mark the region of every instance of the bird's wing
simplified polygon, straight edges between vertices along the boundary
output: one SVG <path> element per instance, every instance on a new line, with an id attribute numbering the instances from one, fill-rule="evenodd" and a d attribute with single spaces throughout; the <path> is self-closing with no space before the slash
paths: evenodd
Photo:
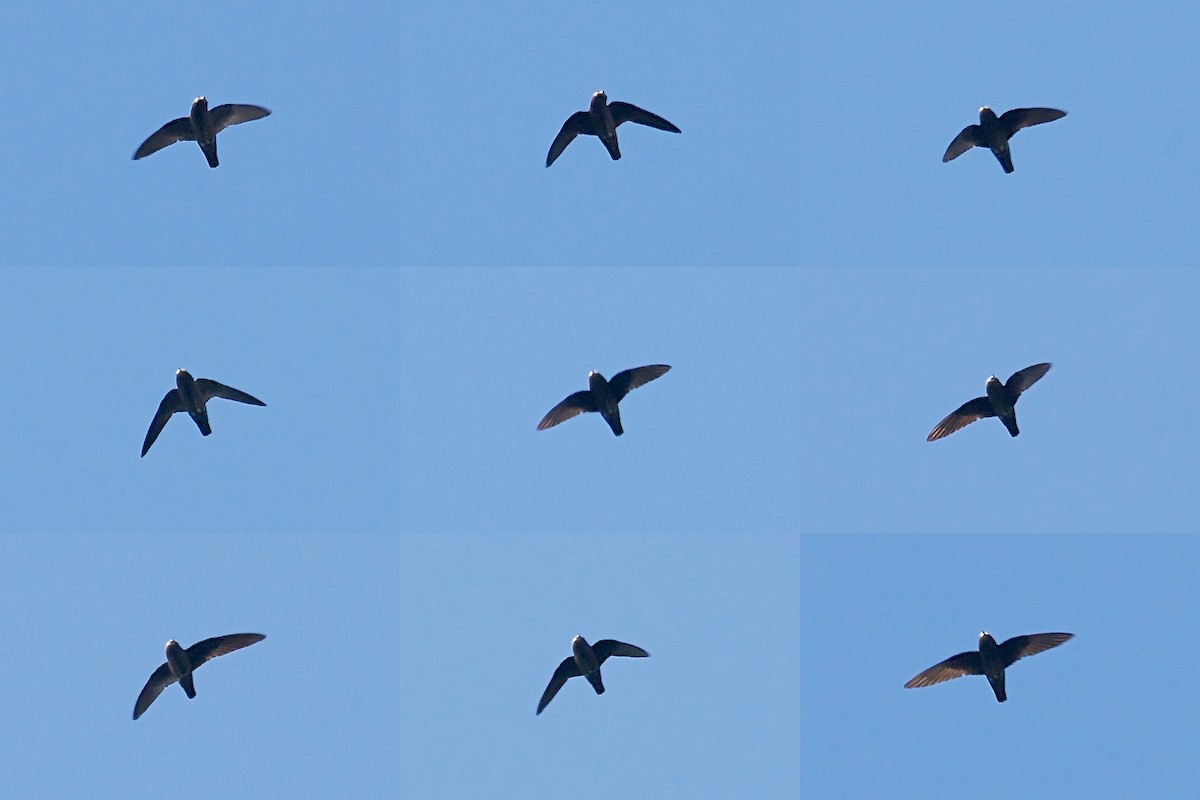
<path id="1" fill-rule="evenodd" d="M 257 406 L 265 406 L 266 404 L 249 394 L 209 379 L 201 378 L 194 381 L 203 403 L 213 397 L 223 398 Z"/>
<path id="2" fill-rule="evenodd" d="M 188 648 L 186 652 L 193 671 L 202 664 L 211 659 L 245 647 L 265 639 L 265 635 L 254 633 L 250 634 L 245 633 L 214 637 L 197 643 Z"/>
<path id="3" fill-rule="evenodd" d="M 163 663 L 151 675 L 137 699 L 133 713 L 133 720 L 138 719 L 161 693 L 165 688 L 175 682 L 176 678 L 172 675 L 168 663 Z"/>
<path id="4" fill-rule="evenodd" d="M 134 153 L 133 160 L 137 160 L 149 155 L 171 144 L 181 141 L 194 141 L 190 118 L 182 117 L 167 123 L 145 140 Z"/>
<path id="5" fill-rule="evenodd" d="M 1036 654 L 1057 646 L 1072 638 L 1074 634 L 1068 633 L 1040 633 L 1013 637 L 1003 642 L 999 647 L 1000 655 L 1006 668 L 1025 656 Z"/>
<path id="6" fill-rule="evenodd" d="M 609 389 L 614 399 L 618 401 L 624 397 L 628 392 L 645 384 L 661 376 L 672 368 L 668 365 L 648 365 L 618 372 L 609 383 Z"/>
<path id="7" fill-rule="evenodd" d="M 141 453 L 143 458 L 159 435 L 172 414 L 184 410 L 182 400 L 177 389 L 172 389 L 166 393 L 157 410 L 147 432 Z"/>
<path id="8" fill-rule="evenodd" d="M 1018 396 L 1044 376 L 1051 367 L 1051 363 L 1041 363 L 1023 369 L 1013 374 L 1004 385 L 1007 391 Z"/>
<path id="9" fill-rule="evenodd" d="M 636 123 L 671 132 L 680 133 L 680 129 L 664 118 L 628 103 L 618 101 L 607 104 L 616 127 L 627 121 Z"/>
<path id="10" fill-rule="evenodd" d="M 592 394 L 588 389 L 570 395 L 549 411 L 538 424 L 537 430 L 542 430 L 552 427 L 585 411 L 593 412 L 598 411 Z"/>
<path id="11" fill-rule="evenodd" d="M 592 648 L 600 665 L 611 656 L 640 657 L 648 657 L 649 653 L 637 646 L 613 640 L 605 639 L 593 643 Z"/>
<path id="12" fill-rule="evenodd" d="M 979 145 L 978 135 L 979 129 L 979 125 L 969 125 L 963 129 L 952 141 L 945 152 L 942 160 L 944 164 L 954 159 L 973 147 Z"/>
<path id="13" fill-rule="evenodd" d="M 596 134 L 595 126 L 588 112 L 579 111 L 573 114 L 567 119 L 551 144 L 546 161 L 546 167 L 550 166 L 578 134 Z"/>
<path id="14" fill-rule="evenodd" d="M 1010 137 L 1023 128 L 1056 120 L 1065 116 L 1066 112 L 1055 108 L 1019 108 L 1009 110 L 999 117 L 998 122 L 1007 137 Z"/>
<path id="15" fill-rule="evenodd" d="M 536 713 L 540 714 L 569 678 L 582 675 L 572 657 L 563 660 L 555 671 L 539 702 Z"/>
<path id="16" fill-rule="evenodd" d="M 263 118 L 271 113 L 268 109 L 259 106 L 246 104 L 223 104 L 210 109 L 210 116 L 214 135 L 230 126 Z"/>
<path id="17" fill-rule="evenodd" d="M 996 416 L 989 400 L 985 397 L 977 397 L 965 403 L 941 421 L 927 436 L 927 441 L 931 442 L 944 437 L 982 418 Z"/>
<path id="18" fill-rule="evenodd" d="M 905 684 L 905 688 L 915 688 L 929 686 L 967 675 L 975 675 L 982 674 L 982 667 L 979 653 L 975 651 L 967 651 L 951 657 L 923 671 Z"/>

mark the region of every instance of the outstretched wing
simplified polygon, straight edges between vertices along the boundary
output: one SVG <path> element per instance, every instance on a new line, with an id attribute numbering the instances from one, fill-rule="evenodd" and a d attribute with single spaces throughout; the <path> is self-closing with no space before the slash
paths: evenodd
<path id="1" fill-rule="evenodd" d="M 271 113 L 268 109 L 259 106 L 246 104 L 224 104 L 210 109 L 210 116 L 214 135 L 230 126 L 263 118 Z"/>
<path id="2" fill-rule="evenodd" d="M 967 651 L 951 657 L 931 667 L 920 673 L 905 684 L 905 688 L 916 688 L 928 686 L 954 679 L 966 675 L 977 675 L 982 674 L 982 665 L 978 651 Z"/>
<path id="3" fill-rule="evenodd" d="M 181 141 L 194 141 L 190 118 L 182 117 L 167 123 L 145 140 L 138 148 L 132 157 L 134 161 L 149 155 L 171 144 Z"/>
<path id="4" fill-rule="evenodd" d="M 981 144 L 978 138 L 979 129 L 979 125 L 969 125 L 963 129 L 952 141 L 945 152 L 942 160 L 944 164 L 954 159 L 973 147 Z"/>
<path id="5" fill-rule="evenodd" d="M 671 132 L 680 133 L 680 129 L 664 118 L 628 103 L 618 101 L 609 103 L 608 107 L 614 122 L 614 126 L 618 126 L 625 122 L 632 122 Z"/>
<path id="6" fill-rule="evenodd" d="M 599 664 L 603 664 L 610 656 L 641 657 L 648 657 L 649 653 L 637 646 L 613 640 L 606 639 L 595 642 L 592 647 Z"/>
<path id="7" fill-rule="evenodd" d="M 1057 109 L 1036 107 L 1011 109 L 999 117 L 998 122 L 1007 137 L 1011 138 L 1016 132 L 1023 128 L 1056 120 L 1065 116 L 1067 112 Z"/>
<path id="8" fill-rule="evenodd" d="M 672 368 L 668 365 L 649 365 L 622 371 L 616 374 L 609 383 L 609 390 L 615 400 L 620 401 L 628 392 L 645 384 L 661 376 Z"/>
<path id="9" fill-rule="evenodd" d="M 158 408 L 147 432 L 141 453 L 143 458 L 159 435 L 172 414 L 184 410 L 182 400 L 177 389 L 172 389 L 166 393 Z"/>
<path id="10" fill-rule="evenodd" d="M 598 412 L 592 393 L 588 389 L 570 395 L 549 411 L 538 424 L 537 430 L 543 430 L 554 426 L 583 412 Z"/>
<path id="11" fill-rule="evenodd" d="M 264 406 L 267 405 L 249 394 L 209 379 L 201 378 L 194 381 L 203 403 L 214 396 L 253 405 Z"/>
<path id="12" fill-rule="evenodd" d="M 1000 644 L 999 650 L 1003 663 L 1006 668 L 1025 656 L 1036 654 L 1060 645 L 1072 638 L 1074 634 L 1068 633 L 1040 633 L 1013 637 Z"/>
<path id="13" fill-rule="evenodd" d="M 214 637 L 197 643 L 188 648 L 186 652 L 193 670 L 197 669 L 200 665 L 213 658 L 232 652 L 263 640 L 265 635 L 256 633 L 252 634 L 243 633 Z"/>
<path id="14" fill-rule="evenodd" d="M 982 418 L 996 415 L 987 397 L 977 397 L 965 403 L 941 421 L 927 436 L 927 441 L 931 442 L 944 437 Z"/>
<path id="15" fill-rule="evenodd" d="M 134 720 L 138 719 L 161 693 L 165 688 L 175 682 L 176 678 L 172 675 L 168 663 L 163 663 L 153 672 L 136 700 L 133 716 Z"/>
<path id="16" fill-rule="evenodd" d="M 1018 396 L 1046 374 L 1052 365 L 1048 363 L 1041 363 L 1023 369 L 1013 374 L 1005 384 L 1006 391 Z"/>
<path id="17" fill-rule="evenodd" d="M 573 658 L 566 658 L 556 669 L 539 702 L 536 714 L 540 714 L 569 678 L 582 675 Z"/>
<path id="18" fill-rule="evenodd" d="M 579 111 L 573 114 L 567 119 L 553 141 L 548 153 L 546 161 L 546 167 L 550 166 L 559 156 L 577 135 L 582 134 L 596 135 L 595 126 L 588 112 Z"/>

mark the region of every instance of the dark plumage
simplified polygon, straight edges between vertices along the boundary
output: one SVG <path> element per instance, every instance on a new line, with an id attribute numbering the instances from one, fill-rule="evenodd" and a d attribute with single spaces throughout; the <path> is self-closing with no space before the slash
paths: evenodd
<path id="1" fill-rule="evenodd" d="M 263 118 L 271 113 L 268 109 L 256 105 L 238 104 L 225 104 L 209 109 L 206 98 L 200 97 L 194 100 L 188 117 L 178 118 L 167 123 L 145 140 L 131 158 L 138 160 L 178 141 L 196 141 L 204 154 L 210 167 L 214 168 L 218 166 L 216 135 L 229 126 Z"/>
<path id="2" fill-rule="evenodd" d="M 201 665 L 211 659 L 248 646 L 265 639 L 265 635 L 244 633 L 215 637 L 198 642 L 185 650 L 174 640 L 169 640 L 165 645 L 166 661 L 153 672 L 136 700 L 132 719 L 137 720 L 167 686 L 178 681 L 190 700 L 196 696 L 192 674 Z"/>
<path id="3" fill-rule="evenodd" d="M 1039 363 L 1014 373 L 1003 385 L 994 375 L 989 377 L 985 386 L 987 396 L 975 398 L 965 403 L 941 421 L 928 435 L 926 440 L 931 442 L 946 436 L 981 418 L 998 416 L 1013 438 L 1019 434 L 1015 413 L 1015 405 L 1021 394 L 1042 377 L 1051 367 L 1051 363 Z"/>
<path id="4" fill-rule="evenodd" d="M 943 163 L 948 162 L 975 146 L 986 147 L 992 151 L 1006 173 L 1014 172 L 1008 141 L 1015 133 L 1023 128 L 1056 120 L 1065 116 L 1067 112 L 1050 108 L 1018 108 L 1007 111 L 999 117 L 986 105 L 979 110 L 980 121 L 979 125 L 970 125 L 963 129 L 949 145 L 943 157 Z"/>
<path id="5" fill-rule="evenodd" d="M 602 90 L 593 94 L 588 111 L 576 112 L 567 119 L 552 143 L 546 159 L 546 167 L 550 166 L 578 134 L 594 135 L 600 138 L 613 160 L 621 159 L 616 128 L 624 122 L 632 122 L 679 134 L 680 129 L 665 119 L 631 104 L 618 101 L 608 104 L 606 95 Z"/>
<path id="6" fill-rule="evenodd" d="M 537 430 L 543 430 L 554 426 L 583 412 L 599 412 L 615 434 L 620 437 L 623 433 L 618 404 L 630 391 L 663 375 L 671 368 L 667 365 L 649 365 L 618 372 L 609 382 L 596 370 L 589 373 L 589 389 L 571 394 L 547 413 L 537 426 Z"/>
<path id="7" fill-rule="evenodd" d="M 1005 669 L 1021 658 L 1048 650 L 1061 644 L 1073 637 L 1072 633 L 1042 633 L 1012 637 L 999 645 L 988 632 L 980 632 L 978 651 L 967 651 L 951 657 L 920 673 L 905 684 L 905 688 L 925 687 L 966 675 L 986 675 L 998 702 L 1006 702 L 1005 679 Z"/>
<path id="8" fill-rule="evenodd" d="M 583 637 L 576 635 L 572 641 L 573 656 L 563 660 L 555 671 L 539 702 L 536 714 L 540 714 L 570 677 L 584 676 L 594 688 L 596 694 L 603 694 L 605 690 L 601 678 L 600 667 L 610 656 L 639 657 L 649 657 L 648 653 L 640 647 L 608 639 L 600 640 L 590 646 Z"/>
<path id="9" fill-rule="evenodd" d="M 212 433 L 207 414 L 206 403 L 214 397 L 228 399 L 247 404 L 262 406 L 266 404 L 246 393 L 209 379 L 194 379 L 184 368 L 176 372 L 177 388 L 167 392 L 157 410 L 146 435 L 141 453 L 144 457 L 172 415 L 178 412 L 187 412 L 205 437 Z"/>

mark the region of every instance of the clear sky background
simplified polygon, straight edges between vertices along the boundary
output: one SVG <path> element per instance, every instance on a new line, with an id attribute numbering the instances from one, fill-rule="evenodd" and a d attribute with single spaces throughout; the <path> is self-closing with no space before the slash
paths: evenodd
<path id="1" fill-rule="evenodd" d="M 1200 509 L 1195 467 L 1200 438 L 1186 413 L 1200 391 L 1195 156 L 1198 87 L 1194 11 L 1165 6 L 1016 3 L 705 6 L 692 4 L 355 6 L 210 4 L 199 7 L 26 5 L 2 12 L 0 101 L 10 121 L 0 162 L 0 325 L 6 425 L 0 579 L 4 794 L 25 798 L 154 798 L 173 787 L 220 786 L 233 797 L 607 797 L 840 797 L 998 795 L 1016 783 L 1056 798 L 1072 787 L 1194 790 L 1196 773 L 1182 751 L 1197 705 L 1185 679 L 1173 680 L 1174 633 L 1194 627 L 1196 546 L 1190 538 L 1046 535 L 1193 532 Z M 1009 703 L 997 705 L 982 678 L 913 691 L 900 688 L 917 671 L 973 645 L 980 628 L 998 636 L 1069 629 L 1077 639 L 1012 668 Z M 168 637 L 184 643 L 235 631 L 263 631 L 266 641 L 203 667 L 192 702 L 172 686 L 136 724 L 128 716 Z M 218 170 L 189 142 L 132 162 L 134 148 L 198 96 L 268 106 L 272 116 L 222 132 Z M 614 438 L 596 414 L 536 433 L 539 418 L 587 378 L 654 362 L 674 369 L 622 402 L 626 436 Z M 598 89 L 671 119 L 682 135 L 623 125 L 619 163 L 592 137 L 579 137 L 549 170 L 542 165 L 555 132 Z M 1014 137 L 1012 176 L 981 149 L 942 165 L 941 152 L 981 105 L 1063 107 L 1069 116 Z M 986 381 L 1043 360 L 1055 366 L 1019 403 L 1020 438 L 988 419 L 931 445 L 924 435 Z M 144 460 L 137 453 L 154 412 L 180 366 L 261 397 L 266 409 L 214 400 L 210 438 L 176 415 Z M 605 696 L 574 680 L 539 718 L 535 702 L 575 634 L 634 642 L 653 657 L 605 664 Z"/>

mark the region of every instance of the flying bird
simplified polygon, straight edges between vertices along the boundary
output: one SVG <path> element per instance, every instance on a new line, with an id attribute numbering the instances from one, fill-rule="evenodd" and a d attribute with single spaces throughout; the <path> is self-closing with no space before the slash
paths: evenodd
<path id="1" fill-rule="evenodd" d="M 931 442 L 944 437 L 982 418 L 995 416 L 1000 418 L 1012 437 L 1016 437 L 1019 433 L 1015 413 L 1015 405 L 1022 393 L 1044 376 L 1051 367 L 1051 363 L 1040 363 L 1015 372 L 1004 385 L 993 375 L 988 378 L 985 386 L 986 396 L 975 398 L 965 403 L 940 422 L 927 436 L 927 441 Z"/>
<path id="2" fill-rule="evenodd" d="M 616 130 L 623 122 L 633 122 L 666 131 L 680 133 L 680 129 L 662 117 L 628 103 L 617 101 L 609 104 L 604 90 L 593 93 L 588 111 L 576 112 L 567 119 L 552 143 L 547 156 L 546 168 L 553 163 L 577 135 L 584 134 L 598 136 L 614 161 L 621 158 Z"/>
<path id="3" fill-rule="evenodd" d="M 263 640 L 266 635 L 254 633 L 243 633 L 215 637 L 201 641 L 184 650 L 175 640 L 169 640 L 165 647 L 166 661 L 153 672 L 138 697 L 133 712 L 133 719 L 137 720 L 161 693 L 168 686 L 178 681 L 189 699 L 196 697 L 192 674 L 200 666 L 211 659 L 248 646 Z"/>
<path id="4" fill-rule="evenodd" d="M 648 365 L 618 372 L 609 382 L 597 371 L 588 372 L 589 389 L 571 394 L 548 412 L 537 426 L 537 430 L 543 430 L 554 426 L 583 412 L 599 412 L 617 437 L 624 433 L 617 404 L 631 391 L 665 374 L 671 367 L 667 365 Z"/>
<path id="5" fill-rule="evenodd" d="M 216 135 L 229 126 L 263 118 L 271 113 L 268 109 L 256 105 L 240 104 L 225 104 L 209 109 L 206 98 L 202 96 L 194 100 L 188 117 L 177 118 L 167 123 L 145 140 L 131 158 L 138 160 L 178 141 L 196 141 L 212 169 L 218 166 Z"/>
<path id="6" fill-rule="evenodd" d="M 1050 108 L 1023 108 L 1011 109 L 998 117 L 990 108 L 985 106 L 979 110 L 980 125 L 969 125 L 960 132 L 949 145 L 943 157 L 943 163 L 949 162 L 973 147 L 985 147 L 991 150 L 1006 173 L 1014 172 L 1008 140 L 1020 129 L 1056 120 L 1065 116 L 1067 112 Z"/>
<path id="7" fill-rule="evenodd" d="M 600 667 L 610 656 L 618 656 L 644 658 L 650 655 L 640 647 L 613 640 L 603 639 L 590 646 L 582 636 L 576 635 L 571 642 L 573 656 L 563 660 L 555 671 L 539 702 L 536 714 L 540 714 L 570 677 L 585 676 L 598 695 L 605 691 L 601 678 Z"/>
<path id="8" fill-rule="evenodd" d="M 905 688 L 915 688 L 933 685 L 966 675 L 986 675 L 998 702 L 1006 702 L 1005 679 L 1005 669 L 1023 657 L 1039 653 L 1062 644 L 1073 637 L 1073 633 L 1042 633 L 1012 637 L 999 645 L 988 632 L 980 632 L 978 651 L 967 651 L 951 657 L 920 673 L 905 684 Z"/>
<path id="9" fill-rule="evenodd" d="M 151 423 L 144 441 L 141 456 L 144 457 L 172 415 L 178 412 L 188 412 L 204 437 L 212 433 L 207 414 L 206 404 L 213 396 L 252 405 L 263 406 L 267 404 L 246 393 L 209 379 L 194 379 L 184 368 L 176 371 L 176 388 L 167 392 L 160 404 Z"/>

